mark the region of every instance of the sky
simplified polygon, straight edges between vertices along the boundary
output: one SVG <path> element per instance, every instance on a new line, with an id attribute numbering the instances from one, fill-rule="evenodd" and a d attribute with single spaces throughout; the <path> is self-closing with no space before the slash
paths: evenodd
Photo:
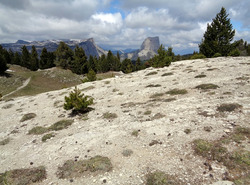
<path id="1" fill-rule="evenodd" d="M 250 43 L 250 0 L 0 0 L 0 43 L 12 43 L 18 40 L 37 41 L 55 39 L 84 39 L 93 38 L 97 44 L 105 49 L 124 49 L 129 48 L 138 49 L 145 38 L 150 37 L 159 36 L 161 45 L 162 44 L 166 47 L 173 47 L 176 54 L 183 54 L 198 51 L 198 44 L 200 43 L 207 26 L 221 9 L 225 6 L 233 27 L 236 31 L 235 40 L 242 39 Z"/>

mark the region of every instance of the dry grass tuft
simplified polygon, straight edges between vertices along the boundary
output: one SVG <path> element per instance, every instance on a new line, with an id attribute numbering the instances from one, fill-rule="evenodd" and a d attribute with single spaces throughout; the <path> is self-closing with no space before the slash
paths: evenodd
<path id="1" fill-rule="evenodd" d="M 183 95 L 188 93 L 189 92 L 185 89 L 176 89 L 178 88 L 170 90 L 167 92 L 166 93 L 166 94 L 175 95 Z"/>
<path id="2" fill-rule="evenodd" d="M 232 112 L 238 109 L 242 108 L 242 105 L 240 105 L 236 103 L 230 103 L 226 104 L 221 104 L 221 105 L 217 107 L 217 111 L 222 112 Z"/>
<path id="3" fill-rule="evenodd" d="M 204 90 L 215 89 L 219 88 L 220 87 L 216 85 L 211 83 L 207 83 L 209 84 L 202 84 L 195 87 L 195 88 Z"/>
<path id="4" fill-rule="evenodd" d="M 103 118 L 108 119 L 114 119 L 118 117 L 116 113 L 111 113 L 107 112 L 103 114 Z"/>
<path id="5" fill-rule="evenodd" d="M 155 171 L 155 172 L 147 174 L 146 177 L 146 183 L 144 184 L 149 185 L 179 185 L 183 183 L 180 183 L 178 179 L 175 177 L 167 174 L 161 171 Z"/>

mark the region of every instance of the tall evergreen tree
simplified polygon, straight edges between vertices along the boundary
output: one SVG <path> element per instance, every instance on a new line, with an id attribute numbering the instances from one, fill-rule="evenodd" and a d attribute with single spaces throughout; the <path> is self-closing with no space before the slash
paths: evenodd
<path id="1" fill-rule="evenodd" d="M 13 62 L 13 64 L 20 65 L 21 65 L 21 57 L 19 53 L 17 52 L 15 52 Z"/>
<path id="2" fill-rule="evenodd" d="M 125 73 L 130 73 L 134 71 L 134 66 L 130 59 L 126 59 L 128 58 L 124 59 L 121 65 L 121 71 Z"/>
<path id="3" fill-rule="evenodd" d="M 72 61 L 71 60 L 70 68 L 73 73 L 79 74 L 83 74 L 88 72 L 87 63 L 87 56 L 86 56 L 84 51 L 82 47 L 80 47 L 77 45 L 74 51 L 74 57 Z"/>
<path id="4" fill-rule="evenodd" d="M 141 57 L 138 57 L 135 64 L 135 70 L 137 71 L 142 69 L 142 64 L 140 58 Z"/>
<path id="5" fill-rule="evenodd" d="M 36 49 L 34 45 L 33 44 L 31 53 L 30 58 L 30 62 L 29 69 L 33 70 L 31 71 L 36 71 L 39 67 L 39 63 L 38 54 Z"/>
<path id="6" fill-rule="evenodd" d="M 22 52 L 21 61 L 20 65 L 24 67 L 29 68 L 30 60 L 30 54 L 26 46 L 25 45 L 21 48 Z"/>
<path id="7" fill-rule="evenodd" d="M 48 52 L 46 48 L 43 48 L 40 56 L 39 64 L 39 68 L 41 69 L 45 69 L 50 68 L 55 66 L 54 63 L 54 61 L 55 57 L 53 52 Z"/>
<path id="8" fill-rule="evenodd" d="M 10 48 L 8 52 L 9 53 L 10 61 L 11 64 L 15 63 L 14 62 L 14 53 Z"/>
<path id="9" fill-rule="evenodd" d="M 228 15 L 225 8 L 223 7 L 222 6 L 221 10 L 216 16 L 213 20 L 212 23 L 207 25 L 207 29 L 205 33 L 204 34 L 201 44 L 199 46 L 200 52 L 206 56 L 207 57 L 212 57 L 214 54 L 219 53 L 223 56 L 226 56 L 234 49 L 232 44 L 230 43 L 233 39 L 235 34 L 235 30 L 233 30 L 233 26 L 230 22 L 230 18 L 228 18 Z"/>
<path id="10" fill-rule="evenodd" d="M 8 69 L 7 64 L 6 58 L 5 55 L 6 51 L 0 44 L 0 76 L 2 74 Z"/>
<path id="11" fill-rule="evenodd" d="M 56 65 L 62 67 L 64 69 L 68 69 L 70 64 L 73 59 L 74 54 L 72 50 L 66 43 L 62 42 L 61 41 L 55 53 L 56 57 Z"/>

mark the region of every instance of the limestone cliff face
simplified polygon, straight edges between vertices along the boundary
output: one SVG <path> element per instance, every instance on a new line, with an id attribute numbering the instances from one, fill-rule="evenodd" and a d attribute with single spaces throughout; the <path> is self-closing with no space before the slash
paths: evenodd
<path id="1" fill-rule="evenodd" d="M 135 51 L 131 53 L 126 53 L 121 55 L 121 59 L 124 60 L 122 59 L 128 58 L 132 60 L 136 60 L 139 56 L 142 61 L 147 60 L 148 60 L 153 57 L 157 54 L 157 50 L 159 49 L 160 45 L 159 37 L 155 36 L 157 37 L 149 37 L 144 40 L 142 44 L 140 49 Z"/>
<path id="2" fill-rule="evenodd" d="M 159 37 L 149 37 L 145 39 L 141 46 L 141 50 L 151 50 L 155 52 L 157 52 L 158 48 L 159 50 L 160 44 Z"/>

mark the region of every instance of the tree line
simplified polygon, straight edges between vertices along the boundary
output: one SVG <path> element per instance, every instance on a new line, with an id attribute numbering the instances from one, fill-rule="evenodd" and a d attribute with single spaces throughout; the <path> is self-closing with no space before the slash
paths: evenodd
<path id="1" fill-rule="evenodd" d="M 0 45 L 0 66 L 2 73 L 8 68 L 6 64 L 13 64 L 22 66 L 27 68 L 33 71 L 40 69 L 45 69 L 57 66 L 62 68 L 71 70 L 72 72 L 80 75 L 89 73 L 89 71 L 93 71 L 96 73 L 104 73 L 110 71 L 121 71 L 125 73 L 129 73 L 135 71 L 141 70 L 151 66 L 155 67 L 159 67 L 168 66 L 174 59 L 174 53 L 172 52 L 172 48 L 169 48 L 167 52 L 162 44 L 158 51 L 159 55 L 154 57 L 146 63 L 142 62 L 139 57 L 136 61 L 132 61 L 129 59 L 125 59 L 121 61 L 119 53 L 115 55 L 109 50 L 107 55 L 103 55 L 97 58 L 96 56 L 91 56 L 87 57 L 83 49 L 77 45 L 73 51 L 65 42 L 60 42 L 58 47 L 55 52 L 48 52 L 46 48 L 43 48 L 40 57 L 35 47 L 33 45 L 30 53 L 25 45 L 21 49 L 21 53 L 17 52 L 14 53 L 11 49 L 7 50 Z"/>

